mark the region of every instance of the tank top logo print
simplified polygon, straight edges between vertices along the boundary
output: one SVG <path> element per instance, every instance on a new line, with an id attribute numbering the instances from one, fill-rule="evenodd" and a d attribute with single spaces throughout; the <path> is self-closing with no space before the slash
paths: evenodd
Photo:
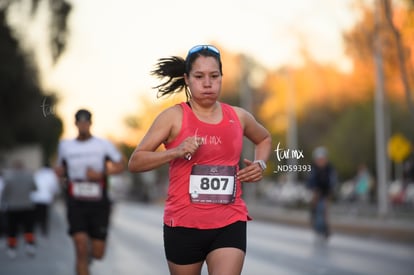
<path id="1" fill-rule="evenodd" d="M 202 139 L 201 140 L 199 143 L 199 145 L 220 145 L 222 144 L 222 140 L 221 136 L 212 136 L 207 135 L 203 136 L 199 136 L 197 137 Z"/>

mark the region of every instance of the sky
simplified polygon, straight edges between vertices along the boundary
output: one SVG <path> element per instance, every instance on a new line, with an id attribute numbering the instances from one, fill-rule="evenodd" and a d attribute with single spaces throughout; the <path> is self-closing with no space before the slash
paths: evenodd
<path id="1" fill-rule="evenodd" d="M 79 108 L 89 108 L 93 113 L 93 133 L 99 136 L 108 137 L 118 141 L 123 139 L 126 129 L 124 117 L 140 113 L 140 99 L 143 94 L 155 98 L 156 91 L 150 88 L 158 82 L 149 73 L 159 58 L 174 55 L 180 55 L 184 57 L 189 48 L 198 44 L 217 43 L 223 50 L 249 55 L 269 69 L 273 69 L 290 64 L 300 64 L 300 51 L 303 46 L 320 62 L 332 63 L 344 70 L 350 69 L 350 62 L 345 56 L 342 41 L 342 33 L 353 25 L 358 17 L 357 13 L 352 7 L 353 0 L 211 0 L 202 2 L 187 0 L 155 0 L 147 1 L 125 0 L 71 0 L 73 8 L 69 21 L 70 36 L 66 51 L 55 66 L 51 65 L 44 43 L 45 39 L 44 27 L 47 23 L 45 15 L 40 12 L 35 22 L 31 22 L 29 38 L 37 45 L 37 55 L 41 70 L 42 82 L 46 89 L 57 93 L 60 102 L 53 109 L 64 121 L 64 138 L 75 137 L 74 114 Z"/>

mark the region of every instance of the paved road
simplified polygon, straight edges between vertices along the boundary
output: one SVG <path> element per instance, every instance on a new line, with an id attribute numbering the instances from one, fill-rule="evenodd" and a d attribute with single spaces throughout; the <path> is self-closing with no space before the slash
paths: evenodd
<path id="1" fill-rule="evenodd" d="M 248 248 L 243 275 L 276 275 L 280 274 L 299 275 L 312 274 L 365 275 L 414 274 L 414 245 L 335 234 L 327 245 L 323 246 L 317 243 L 308 229 L 284 226 L 273 223 L 254 221 L 248 224 Z M 162 239 L 162 206 L 125 203 L 121 203 L 116 206 L 112 221 L 112 228 L 108 244 L 108 252 L 104 261 L 99 262 L 95 261 L 91 267 L 93 275 L 159 275 L 168 274 L 163 252 Z M 65 232 L 66 225 L 63 215 L 63 209 L 58 205 L 52 215 L 53 229 L 48 239 L 40 238 L 36 256 L 32 258 L 27 257 L 21 247 L 18 257 L 12 261 L 8 260 L 2 240 L 0 254 L 0 275 L 73 275 L 73 250 L 71 242 Z M 204 268 L 202 274 L 207 274 Z"/>

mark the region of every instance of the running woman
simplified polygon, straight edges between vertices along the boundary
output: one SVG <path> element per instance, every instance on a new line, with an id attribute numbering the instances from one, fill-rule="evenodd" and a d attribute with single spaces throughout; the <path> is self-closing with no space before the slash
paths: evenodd
<path id="1" fill-rule="evenodd" d="M 139 172 L 151 170 L 169 162 L 169 184 L 163 219 L 164 247 L 170 273 L 174 275 L 197 275 L 201 273 L 202 265 L 206 262 L 210 274 L 241 274 L 246 251 L 246 224 L 250 217 L 245 203 L 242 198 L 242 182 L 257 182 L 261 180 L 271 149 L 271 138 L 269 133 L 248 111 L 218 101 L 222 85 L 222 65 L 219 49 L 210 45 L 199 45 L 190 49 L 185 60 L 180 57 L 161 58 L 152 74 L 161 78 L 167 77 L 167 81 L 156 87 L 160 96 L 172 94 L 184 90 L 188 100 L 168 108 L 159 114 L 146 134 L 130 157 L 128 167 L 131 172 Z M 244 159 L 244 167 L 238 167 L 242 151 L 243 135 L 255 144 L 254 160 Z M 156 151 L 162 143 L 165 147 L 165 151 Z"/>
<path id="2" fill-rule="evenodd" d="M 76 125 L 78 129 L 78 138 L 65 140 L 61 141 L 58 148 L 58 156 L 56 172 L 59 176 L 64 178 L 66 183 L 66 199 L 67 216 L 69 227 L 68 233 L 72 238 L 74 244 L 76 255 L 76 259 L 75 268 L 78 275 L 88 275 L 90 258 L 100 259 L 104 256 L 110 217 L 111 203 L 108 197 L 108 183 L 107 179 L 108 175 L 119 173 L 124 170 L 124 162 L 121 153 L 117 150 L 113 144 L 106 140 L 91 135 L 90 129 L 91 123 L 91 114 L 88 110 L 82 109 L 75 114 Z"/>

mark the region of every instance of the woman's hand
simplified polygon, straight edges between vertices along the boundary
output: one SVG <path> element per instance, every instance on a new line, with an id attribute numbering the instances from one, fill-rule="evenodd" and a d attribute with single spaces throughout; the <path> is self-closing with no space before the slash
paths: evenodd
<path id="1" fill-rule="evenodd" d="M 192 159 L 191 158 L 195 153 L 198 149 L 199 147 L 202 143 L 202 138 L 194 136 L 190 137 L 187 137 L 177 148 L 179 157 L 182 157 L 188 160 Z"/>
<path id="2" fill-rule="evenodd" d="M 247 164 L 245 168 L 239 170 L 237 174 L 237 178 L 242 182 L 255 182 L 260 181 L 263 177 L 263 171 L 259 164 L 251 161 L 247 159 L 244 159 L 244 163 Z"/>

